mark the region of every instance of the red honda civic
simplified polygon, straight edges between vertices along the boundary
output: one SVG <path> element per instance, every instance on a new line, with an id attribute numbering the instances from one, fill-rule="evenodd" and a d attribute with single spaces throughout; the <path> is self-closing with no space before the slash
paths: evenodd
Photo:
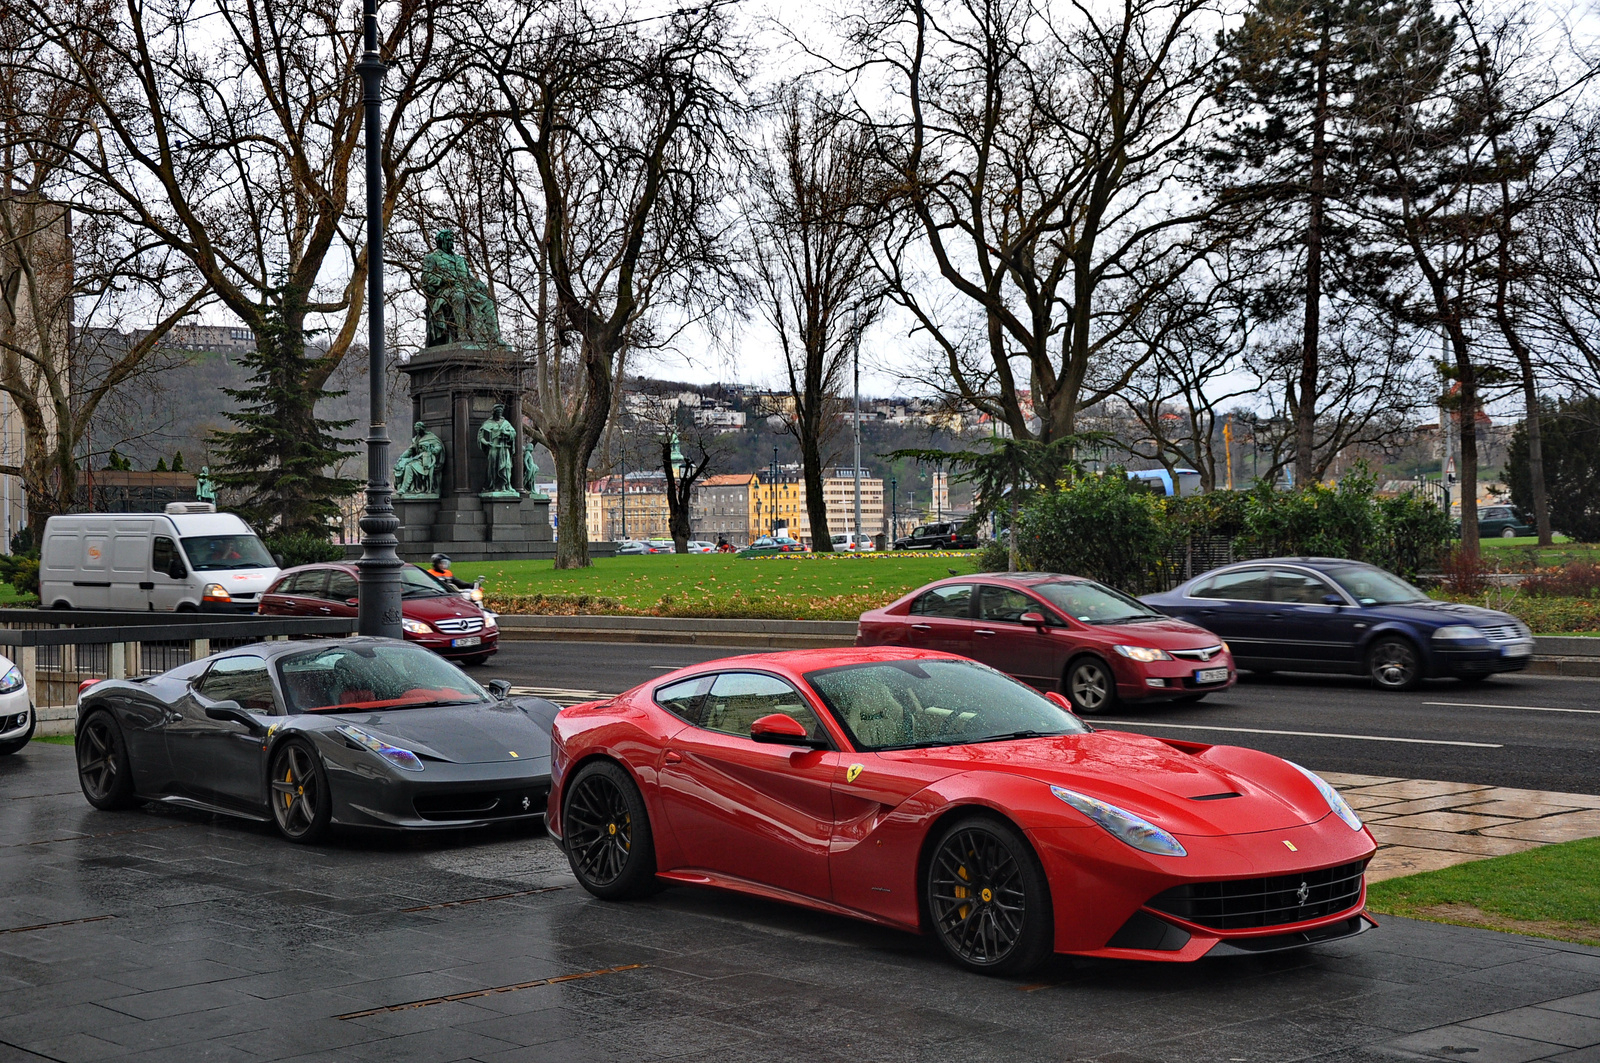
<path id="1" fill-rule="evenodd" d="M 1228 645 L 1206 629 L 1165 615 L 1124 594 L 1085 578 L 1045 573 L 987 573 L 938 581 L 912 592 L 889 605 L 860 615 L 857 646 L 905 646 L 946 651 L 979 660 L 1041 689 L 1062 691 L 1079 714 L 1105 713 L 1122 701 L 1196 701 L 1235 684 L 1237 676 Z"/>
<path id="2" fill-rule="evenodd" d="M 729 658 L 681 669 L 613 698 L 566 708 L 554 719 L 548 823 L 584 888 L 604 899 L 629 899 L 673 883 L 719 887 L 935 936 L 957 964 L 984 973 L 1021 974 L 1056 953 L 1183 962 L 1218 953 L 1264 953 L 1353 936 L 1376 924 L 1365 914 L 1364 868 L 1377 846 L 1355 813 L 1331 785 L 1299 766 L 1262 752 L 1092 729 L 1069 711 L 1060 693 L 1043 694 L 980 663 L 931 651 L 879 648 L 794 651 Z"/>
<path id="3" fill-rule="evenodd" d="M 413 564 L 401 568 L 403 638 L 467 666 L 481 664 L 498 651 L 498 628 L 495 615 L 446 586 Z M 263 614 L 320 617 L 357 615 L 358 571 L 354 565 L 334 564 L 306 565 L 284 570 L 274 584 L 262 595 L 258 611 Z"/>

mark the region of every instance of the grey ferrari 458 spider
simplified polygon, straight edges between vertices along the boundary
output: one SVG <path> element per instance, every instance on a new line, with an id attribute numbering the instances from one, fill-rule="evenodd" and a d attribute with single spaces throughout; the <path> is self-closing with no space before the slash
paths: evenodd
<path id="1" fill-rule="evenodd" d="M 487 692 L 457 667 L 427 650 L 400 641 L 360 637 L 325 641 L 264 643 L 228 650 L 150 678 L 92 682 L 78 696 L 76 752 L 80 783 L 89 803 L 100 809 L 129 808 L 147 799 L 274 823 L 285 838 L 297 842 L 316 842 L 333 824 L 390 829 L 458 828 L 542 816 L 550 784 L 549 731 L 558 706 L 538 698 L 509 698 L 509 683 L 494 681 Z"/>

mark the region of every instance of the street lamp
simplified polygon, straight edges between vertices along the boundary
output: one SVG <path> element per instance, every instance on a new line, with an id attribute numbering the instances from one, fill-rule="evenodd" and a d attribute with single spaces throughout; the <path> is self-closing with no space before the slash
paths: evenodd
<path id="1" fill-rule="evenodd" d="M 386 424 L 386 392 L 383 266 L 384 262 L 383 195 L 381 161 L 382 132 L 381 87 L 386 67 L 378 53 L 376 0 L 364 0 L 364 53 L 357 66 L 363 86 L 366 151 L 367 246 L 369 341 L 369 432 L 367 439 L 368 475 L 365 512 L 359 523 L 362 534 L 362 556 L 358 563 L 358 630 L 361 635 L 401 639 L 401 570 L 404 564 L 397 552 L 400 522 L 393 509 L 389 476 L 389 441 Z"/>
<path id="2" fill-rule="evenodd" d="M 772 522 L 770 535 L 776 536 L 778 532 L 778 512 L 776 498 L 778 470 L 778 447 L 776 443 L 773 448 L 773 456 L 769 483 L 770 487 L 769 492 L 771 500 L 771 516 Z"/>
<path id="3" fill-rule="evenodd" d="M 889 535 L 889 544 L 892 548 L 894 538 L 898 538 L 897 499 L 897 482 L 896 478 L 891 477 L 890 483 L 891 491 L 891 521 Z"/>

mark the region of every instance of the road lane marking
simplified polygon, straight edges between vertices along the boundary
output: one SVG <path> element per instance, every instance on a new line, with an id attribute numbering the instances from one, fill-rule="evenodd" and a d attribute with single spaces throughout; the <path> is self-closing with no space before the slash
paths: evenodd
<path id="1" fill-rule="evenodd" d="M 443 1003 L 454 1002 L 503 993 L 592 978 L 609 974 L 642 969 L 645 964 L 629 964 L 595 970 L 476 990 L 379 1007 L 333 1016 L 340 1020 L 351 1020 L 387 1013 L 420 1008 Z"/>
<path id="2" fill-rule="evenodd" d="M 1423 706 L 1456 707 L 1471 707 L 1564 713 L 1593 714 L 1600 715 L 1600 709 L 1588 709 L 1528 706 L 1478 703 L 1422 702 Z"/>
<path id="3" fill-rule="evenodd" d="M 1109 724 L 1132 727 L 1150 727 L 1306 737 L 1316 737 L 1385 742 L 1483 748 L 1503 748 L 1502 744 L 1444 740 L 1432 740 L 1387 736 L 1376 736 L 1339 733 L 1308 732 L 1251 728 L 1162 723 L 1135 721 L 1093 720 L 1094 725 Z"/>
<path id="4" fill-rule="evenodd" d="M 46 923 L 0 929 L 0 934 L 13 934 L 101 921 L 112 919 L 114 916 L 108 914 Z"/>

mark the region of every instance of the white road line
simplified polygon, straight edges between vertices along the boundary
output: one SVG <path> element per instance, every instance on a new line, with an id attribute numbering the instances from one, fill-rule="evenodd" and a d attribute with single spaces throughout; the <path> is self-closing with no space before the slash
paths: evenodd
<path id="1" fill-rule="evenodd" d="M 1422 702 L 1423 706 L 1460 707 L 1470 707 L 1565 713 L 1590 714 L 1600 715 L 1600 709 L 1587 709 L 1509 705 L 1481 703 Z"/>
<path id="2" fill-rule="evenodd" d="M 1231 727 L 1127 721 L 1099 720 L 1092 720 L 1094 725 L 1112 724 L 1137 728 L 1149 727 L 1292 736 L 1330 738 L 1368 741 L 1487 748 L 1504 748 L 1501 744 L 1461 741 L 1416 739 L 1412 738 L 1335 733 L 1307 732 L 1236 727 Z"/>

